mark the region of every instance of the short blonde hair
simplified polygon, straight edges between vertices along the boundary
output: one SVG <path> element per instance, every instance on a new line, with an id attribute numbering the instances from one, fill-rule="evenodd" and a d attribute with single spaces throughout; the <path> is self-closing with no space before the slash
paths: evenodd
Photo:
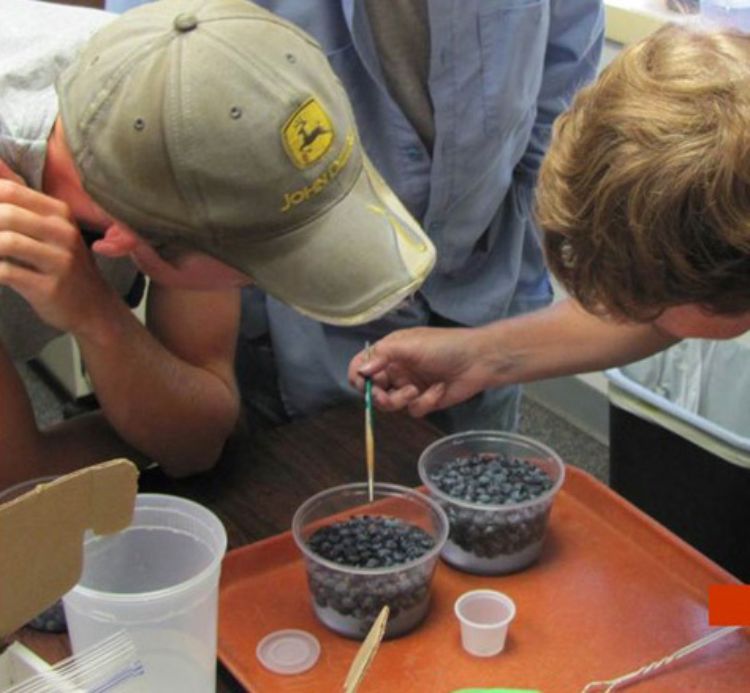
<path id="1" fill-rule="evenodd" d="M 537 221 L 545 233 L 544 243 L 549 267 L 567 289 L 586 309 L 640 321 L 652 319 L 667 307 L 693 302 L 718 314 L 734 314 L 750 310 L 750 36 L 732 31 L 668 25 L 622 52 L 593 84 L 579 92 L 568 111 L 556 120 L 551 144 L 541 168 L 536 204 Z"/>

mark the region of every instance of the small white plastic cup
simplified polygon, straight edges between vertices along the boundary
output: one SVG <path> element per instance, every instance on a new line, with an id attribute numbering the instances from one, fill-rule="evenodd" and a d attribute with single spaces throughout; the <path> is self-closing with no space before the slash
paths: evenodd
<path id="1" fill-rule="evenodd" d="M 132 524 L 120 533 L 99 537 L 88 532 L 84 541 L 84 566 L 80 581 L 63 599 L 73 652 L 78 653 L 123 629 L 130 636 L 145 672 L 141 690 L 189 693 L 210 693 L 216 686 L 218 586 L 221 564 L 228 540 L 222 522 L 208 509 L 187 499 L 162 494 L 138 494 Z"/>
<path id="2" fill-rule="evenodd" d="M 493 656 L 503 651 L 509 626 L 516 613 L 515 604 L 511 598 L 501 592 L 485 589 L 466 592 L 455 601 L 455 613 L 460 623 L 462 647 L 471 655 L 482 657 Z"/>

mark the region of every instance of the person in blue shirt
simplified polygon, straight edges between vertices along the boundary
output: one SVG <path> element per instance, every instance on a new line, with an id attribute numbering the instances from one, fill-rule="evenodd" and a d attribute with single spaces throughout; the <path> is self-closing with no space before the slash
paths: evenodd
<path id="1" fill-rule="evenodd" d="M 275 420 L 308 414 L 335 402 L 360 396 L 348 383 L 347 366 L 366 341 L 374 342 L 397 329 L 418 326 L 476 326 L 542 308 L 551 301 L 551 289 L 531 208 L 536 177 L 555 118 L 566 108 L 575 92 L 596 74 L 603 37 L 603 8 L 601 0 L 492 0 L 262 0 L 257 3 L 298 24 L 319 41 L 351 97 L 365 151 L 404 204 L 422 224 L 437 248 L 438 263 L 420 291 L 384 318 L 356 328 L 331 327 L 298 315 L 275 299 L 255 291 L 246 291 L 238 373 L 245 403 Z M 435 413 L 434 423 L 447 431 L 471 428 L 513 429 L 516 425 L 520 389 L 512 385 L 482 392 L 459 405 Z M 137 4 L 139 0 L 109 0 L 106 8 L 119 11 Z M 259 387 L 265 382 L 272 396 Z"/>

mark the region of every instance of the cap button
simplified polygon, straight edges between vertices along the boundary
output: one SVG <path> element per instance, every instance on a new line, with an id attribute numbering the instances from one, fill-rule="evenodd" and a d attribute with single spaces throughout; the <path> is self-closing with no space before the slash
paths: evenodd
<path id="1" fill-rule="evenodd" d="M 174 28 L 180 32 L 187 32 L 196 28 L 198 24 L 198 20 L 194 14 L 188 13 L 180 13 L 174 20 Z"/>

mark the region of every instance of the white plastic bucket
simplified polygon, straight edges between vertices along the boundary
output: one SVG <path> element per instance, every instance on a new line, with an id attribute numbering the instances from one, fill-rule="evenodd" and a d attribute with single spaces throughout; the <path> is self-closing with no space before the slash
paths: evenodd
<path id="1" fill-rule="evenodd" d="M 647 421 L 661 426 L 720 458 L 746 469 L 750 468 L 750 348 L 741 340 L 721 341 L 689 339 L 646 359 L 619 368 L 607 370 L 605 374 L 610 383 L 609 398 L 611 403 Z"/>
<path id="2" fill-rule="evenodd" d="M 131 636 L 145 671 L 144 690 L 206 693 L 215 690 L 216 671 L 218 587 L 221 563 L 228 539 L 223 525 L 211 511 L 192 501 L 177 497 L 157 494 L 138 494 L 133 521 L 128 528 L 114 535 L 102 536 L 87 533 L 84 543 L 84 566 L 80 581 L 63 599 L 72 649 L 76 653 L 123 629 Z"/>

